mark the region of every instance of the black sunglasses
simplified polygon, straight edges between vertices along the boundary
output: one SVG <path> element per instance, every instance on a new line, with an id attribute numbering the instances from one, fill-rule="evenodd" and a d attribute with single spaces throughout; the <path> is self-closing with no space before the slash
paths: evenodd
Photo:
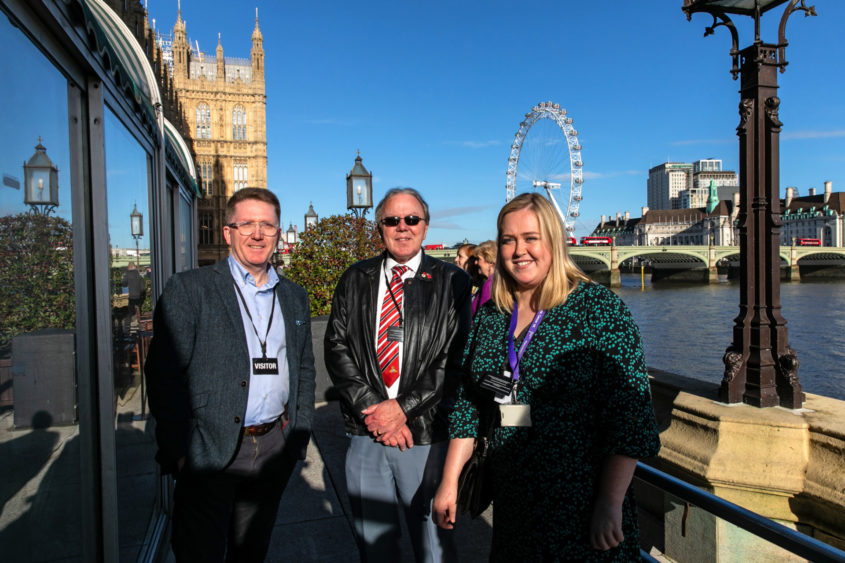
<path id="1" fill-rule="evenodd" d="M 402 217 L 395 216 L 387 217 L 382 217 L 381 222 L 384 226 L 391 227 L 397 227 L 402 219 L 407 226 L 414 226 L 423 220 L 421 217 L 413 215 Z"/>

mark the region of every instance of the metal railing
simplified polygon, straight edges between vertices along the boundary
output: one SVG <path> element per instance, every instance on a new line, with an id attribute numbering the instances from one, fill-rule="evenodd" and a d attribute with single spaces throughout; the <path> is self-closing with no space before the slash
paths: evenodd
<path id="1" fill-rule="evenodd" d="M 674 496 L 778 546 L 796 555 L 818 563 L 836 562 L 841 563 L 845 562 L 845 552 L 817 540 L 700 489 L 670 475 L 638 462 L 635 477 Z M 655 561 L 650 555 L 641 550 L 644 561 Z"/>

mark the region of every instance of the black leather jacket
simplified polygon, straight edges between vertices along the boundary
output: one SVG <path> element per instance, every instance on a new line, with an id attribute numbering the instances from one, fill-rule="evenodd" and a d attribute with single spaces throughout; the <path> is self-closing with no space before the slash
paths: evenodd
<path id="1" fill-rule="evenodd" d="M 403 358 L 397 401 L 404 412 L 415 444 L 427 444 L 448 439 L 448 415 L 454 403 L 456 389 L 461 377 L 461 357 L 471 322 L 471 280 L 464 271 L 453 265 L 423 254 L 419 269 L 414 277 L 405 280 L 403 300 L 405 332 Z M 389 399 L 377 365 L 374 339 L 379 279 L 386 254 L 358 262 L 346 270 L 336 287 L 325 337 L 325 362 L 330 377 L 341 398 L 346 431 L 354 435 L 369 435 L 360 411 Z"/>

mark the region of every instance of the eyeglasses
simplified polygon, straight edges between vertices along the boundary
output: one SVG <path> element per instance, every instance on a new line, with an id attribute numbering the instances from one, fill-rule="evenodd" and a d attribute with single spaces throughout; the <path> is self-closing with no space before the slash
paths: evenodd
<path id="1" fill-rule="evenodd" d="M 383 217 L 380 222 L 385 226 L 390 227 L 397 227 L 402 219 L 407 226 L 414 226 L 424 219 L 423 218 L 413 215 L 403 217 L 394 216 L 388 217 Z"/>
<path id="2" fill-rule="evenodd" d="M 254 234 L 257 228 L 259 228 L 262 235 L 268 237 L 275 236 L 278 232 L 279 228 L 275 225 L 267 222 L 241 222 L 237 223 L 229 223 L 227 226 L 238 231 L 241 236 L 250 236 Z"/>

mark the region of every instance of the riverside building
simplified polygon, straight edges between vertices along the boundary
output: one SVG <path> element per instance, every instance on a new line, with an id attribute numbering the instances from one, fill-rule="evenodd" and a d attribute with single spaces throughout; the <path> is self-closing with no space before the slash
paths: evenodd
<path id="1" fill-rule="evenodd" d="M 610 236 L 620 246 L 630 245 L 634 246 L 697 245 L 733 246 L 739 244 L 737 221 L 739 209 L 739 192 L 734 192 L 732 198 L 727 200 L 720 197 L 722 191 L 712 179 L 708 198 L 703 207 L 664 210 L 643 207 L 641 217 L 631 218 L 629 212 L 617 212 L 615 217 L 602 215 L 601 220 L 592 232 L 592 236 Z M 807 196 L 799 196 L 797 187 L 787 187 L 781 203 L 781 219 L 780 244 L 784 246 L 810 244 L 817 240 L 819 246 L 838 247 L 845 246 L 845 192 L 833 192 L 831 181 L 825 181 L 823 193 L 818 194 L 815 188 L 809 188 Z"/>
<path id="2" fill-rule="evenodd" d="M 707 198 L 703 207 L 683 209 L 652 209 L 643 206 L 641 218 L 631 218 L 629 211 L 622 214 L 617 211 L 615 219 L 607 220 L 603 214 L 601 220 L 592 233 L 593 236 L 608 236 L 614 239 L 617 245 L 626 246 L 708 245 L 729 246 L 738 244 L 738 235 L 736 221 L 739 209 L 739 193 L 735 192 L 731 200 L 718 200 L 718 186 L 711 180 Z"/>
<path id="3" fill-rule="evenodd" d="M 782 202 L 780 242 L 783 246 L 799 243 L 804 239 L 818 239 L 820 246 L 845 246 L 845 192 L 832 192 L 832 182 L 825 181 L 823 193 L 817 194 L 815 188 L 809 188 L 807 196 L 798 196 L 796 187 L 787 187 L 785 197 Z"/>

